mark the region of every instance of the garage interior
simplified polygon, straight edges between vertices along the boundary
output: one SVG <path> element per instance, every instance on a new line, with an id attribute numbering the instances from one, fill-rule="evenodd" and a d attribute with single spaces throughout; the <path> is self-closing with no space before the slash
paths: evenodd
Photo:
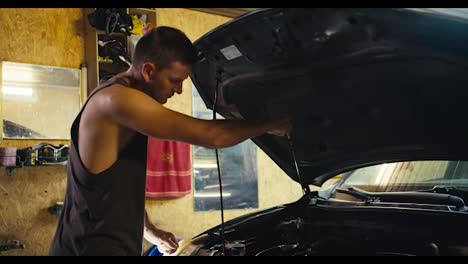
<path id="1" fill-rule="evenodd" d="M 1 8 L 0 13 L 0 31 L 4 40 L 0 44 L 0 57 L 3 61 L 81 69 L 83 65 L 87 66 L 87 85 L 97 75 L 96 68 L 89 65 L 89 56 L 95 56 L 95 47 L 89 47 L 89 36 L 97 34 L 88 24 L 86 8 L 72 8 L 68 9 L 56 8 Z M 24 244 L 24 248 L 5 251 L 1 255 L 48 255 L 50 243 L 58 221 L 58 216 L 49 210 L 61 202 L 64 198 L 67 171 L 65 166 L 27 166 L 9 171 L 2 167 L 0 172 L 0 245 L 16 240 Z M 178 238 L 193 237 L 204 230 L 220 223 L 220 210 L 204 211 L 196 211 L 194 207 L 194 192 L 193 187 L 187 195 L 176 198 L 146 198 L 146 208 L 154 224 L 173 233 Z M 193 42 L 204 34 L 242 14 L 255 8 L 155 8 L 155 26 L 170 26 L 181 29 Z M 301 187 L 294 182 L 258 148 L 256 169 L 258 176 L 258 208 L 225 210 L 225 220 L 254 211 L 280 204 L 294 201 L 301 196 Z M 176 100 L 169 101 L 166 107 L 192 116 L 192 84 L 188 78 L 183 84 L 184 93 L 176 96 Z M 70 144 L 69 140 L 43 139 L 11 139 L 3 138 L 0 147 L 12 147 L 23 149 L 45 141 L 53 145 Z M 23 109 L 23 115 L 36 115 Z M 144 250 L 152 246 L 145 240 Z M 88 92 L 95 87 L 88 85 Z M 49 107 L 58 107 L 54 103 Z"/>

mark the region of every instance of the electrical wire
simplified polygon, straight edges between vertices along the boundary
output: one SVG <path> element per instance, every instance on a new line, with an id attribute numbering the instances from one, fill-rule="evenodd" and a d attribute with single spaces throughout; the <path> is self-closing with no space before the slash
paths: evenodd
<path id="1" fill-rule="evenodd" d="M 217 166 L 220 195 L 220 199 L 221 219 L 221 226 L 220 235 L 222 247 L 222 251 L 224 257 L 225 255 L 225 236 L 224 215 L 223 195 L 222 186 L 222 180 L 220 167 L 219 160 L 219 155 L 217 147 L 215 150 Z M 217 84 L 215 87 L 214 95 L 213 110 L 213 120 L 216 120 L 216 116 L 217 96 L 217 91 L 221 82 L 220 80 L 220 76 L 218 76 L 217 80 Z"/>

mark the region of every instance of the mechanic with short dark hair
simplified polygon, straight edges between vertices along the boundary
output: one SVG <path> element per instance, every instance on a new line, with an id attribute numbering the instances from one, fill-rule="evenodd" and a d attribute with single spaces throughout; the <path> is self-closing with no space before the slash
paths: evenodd
<path id="1" fill-rule="evenodd" d="M 145 34 L 136 45 L 132 65 L 127 71 L 120 73 L 103 83 L 91 93 L 72 125 L 66 190 L 64 206 L 50 250 L 50 255 L 142 255 L 143 236 L 164 252 L 171 253 L 179 247 L 173 234 L 157 228 L 150 221 L 145 210 L 145 199 L 147 136 L 163 139 L 180 141 L 210 148 L 222 148 L 232 146 L 250 138 L 266 133 L 281 135 L 288 134 L 292 126 L 290 118 L 264 121 L 214 120 L 202 120 L 167 109 L 163 104 L 176 93 L 182 94 L 182 83 L 189 75 L 192 64 L 196 62 L 196 52 L 194 46 L 184 33 L 177 29 L 169 27 L 157 27 Z"/>

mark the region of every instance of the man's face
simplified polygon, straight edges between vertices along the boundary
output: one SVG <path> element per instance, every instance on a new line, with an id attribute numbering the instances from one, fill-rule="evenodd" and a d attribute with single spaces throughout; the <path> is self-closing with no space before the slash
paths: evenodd
<path id="1" fill-rule="evenodd" d="M 182 84 L 184 80 L 188 78 L 190 71 L 190 66 L 179 62 L 172 62 L 161 70 L 155 70 L 147 84 L 150 91 L 151 89 L 152 97 L 162 104 L 166 103 L 168 99 L 172 97 L 175 93 L 180 94 L 182 93 Z"/>

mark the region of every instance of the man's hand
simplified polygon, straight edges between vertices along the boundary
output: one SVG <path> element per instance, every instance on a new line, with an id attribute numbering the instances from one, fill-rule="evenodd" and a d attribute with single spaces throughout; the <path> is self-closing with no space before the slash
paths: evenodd
<path id="1" fill-rule="evenodd" d="M 179 246 L 177 241 L 174 235 L 170 232 L 157 228 L 155 226 L 151 226 L 153 227 L 145 228 L 145 239 L 149 241 L 151 243 L 157 246 L 158 250 L 159 251 L 164 254 L 171 254 L 175 252 Z"/>
<path id="2" fill-rule="evenodd" d="M 145 209 L 144 226 L 144 238 L 151 243 L 157 246 L 159 252 L 166 254 L 171 254 L 175 252 L 179 246 L 179 245 L 174 235 L 170 232 L 160 229 L 153 225 L 149 218 L 146 210 Z"/>
<path id="3" fill-rule="evenodd" d="M 269 130 L 268 133 L 271 134 L 279 136 L 289 136 L 292 129 L 293 124 L 291 115 L 287 117 L 285 117 L 277 119 L 272 121 L 273 123 L 273 129 Z"/>

